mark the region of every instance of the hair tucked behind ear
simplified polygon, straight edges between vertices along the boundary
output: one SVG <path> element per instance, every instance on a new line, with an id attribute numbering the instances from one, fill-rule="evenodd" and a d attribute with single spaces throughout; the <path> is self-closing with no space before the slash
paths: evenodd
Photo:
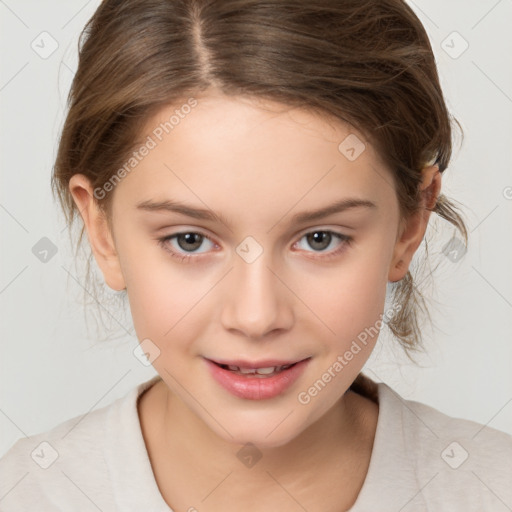
<path id="1" fill-rule="evenodd" d="M 233 96 L 240 95 L 271 100 L 315 111 L 347 123 L 364 136 L 376 149 L 384 164 L 393 174 L 402 218 L 407 218 L 420 208 L 421 169 L 429 162 L 436 160 L 442 173 L 448 168 L 452 151 L 451 119 L 441 89 L 434 56 L 425 29 L 410 7 L 402 0 L 240 0 L 104 0 L 84 29 L 79 41 L 79 63 L 68 98 L 68 112 L 63 128 L 52 178 L 53 189 L 61 204 L 70 228 L 78 214 L 68 188 L 70 177 L 76 173 L 86 174 L 94 188 L 102 187 L 128 159 L 140 135 L 140 129 L 153 114 L 163 107 L 212 88 Z M 393 286 L 393 299 L 403 307 L 388 323 L 390 329 L 408 353 L 421 347 L 420 313 L 428 313 L 422 296 L 410 272 Z M 451 201 L 442 194 L 432 210 L 459 230 L 467 244 L 465 223 Z M 107 194 L 97 201 L 108 217 L 113 194 Z M 87 283 L 92 283 L 88 266 Z"/>
<path id="2" fill-rule="evenodd" d="M 392 302 L 401 306 L 397 313 L 390 319 L 387 325 L 393 334 L 400 342 L 409 358 L 413 361 L 412 352 L 418 352 L 424 349 L 422 341 L 420 316 L 426 317 L 432 322 L 425 298 L 413 278 L 411 271 L 407 271 L 403 279 L 392 284 Z M 462 218 L 451 201 L 441 194 L 432 210 L 442 218 L 449 221 L 462 235 L 466 247 L 468 243 L 468 235 L 466 226 Z M 425 251 L 428 258 L 428 243 L 425 238 Z"/>

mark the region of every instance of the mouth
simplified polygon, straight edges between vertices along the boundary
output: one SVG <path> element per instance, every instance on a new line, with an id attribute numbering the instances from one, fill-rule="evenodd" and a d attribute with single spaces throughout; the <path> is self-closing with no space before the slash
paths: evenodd
<path id="1" fill-rule="evenodd" d="M 287 390 L 302 375 L 312 358 L 290 361 L 267 360 L 258 362 L 238 361 L 217 361 L 204 358 L 214 380 L 223 388 L 238 397 L 253 400 L 258 400 L 276 397 Z"/>

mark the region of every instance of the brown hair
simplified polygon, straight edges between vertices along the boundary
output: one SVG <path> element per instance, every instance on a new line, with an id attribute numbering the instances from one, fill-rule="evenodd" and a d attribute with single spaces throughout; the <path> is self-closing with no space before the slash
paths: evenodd
<path id="1" fill-rule="evenodd" d="M 281 0 L 277 2 L 259 0 L 104 0 L 81 33 L 79 43 L 79 65 L 68 96 L 68 111 L 62 131 L 51 185 L 63 209 L 70 232 L 78 211 L 67 186 L 72 175 L 82 173 L 90 179 L 93 188 L 102 187 L 129 157 L 147 120 L 160 109 L 213 87 L 227 94 L 274 100 L 282 104 L 314 111 L 352 125 L 373 144 L 386 166 L 392 169 L 402 220 L 421 209 L 421 169 L 435 161 L 442 173 L 448 166 L 452 151 L 451 117 L 444 100 L 429 39 L 419 19 L 404 0 Z M 393 301 L 402 307 L 387 325 L 408 353 L 423 346 L 418 320 L 420 311 L 429 312 L 409 270 L 402 280 L 392 284 Z M 459 230 L 467 246 L 468 237 L 465 224 L 453 203 L 441 194 L 432 210 Z M 112 194 L 106 194 L 98 203 L 110 220 Z M 92 284 L 89 253 L 86 285 Z M 83 224 L 76 248 L 81 244 L 85 228 Z"/>

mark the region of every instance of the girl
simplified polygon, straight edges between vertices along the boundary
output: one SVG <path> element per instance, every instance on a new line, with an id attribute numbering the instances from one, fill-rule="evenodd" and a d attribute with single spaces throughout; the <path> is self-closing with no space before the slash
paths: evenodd
<path id="1" fill-rule="evenodd" d="M 408 267 L 424 236 L 432 211 L 453 225 L 467 244 L 466 223 L 441 191 L 441 177 L 451 159 L 451 125 L 428 38 L 419 20 L 403 0 L 280 0 L 104 0 L 84 30 L 52 182 L 70 225 L 80 217 L 95 259 L 109 288 L 126 293 L 140 346 L 138 356 L 159 374 L 112 404 L 15 443 L 1 461 L 0 505 L 2 510 L 245 511 L 495 511 L 512 509 L 511 436 L 468 420 L 455 419 L 425 405 L 400 398 L 387 384 L 375 382 L 360 372 L 376 344 L 382 324 L 386 324 L 408 353 L 421 346 L 417 292 Z M 387 283 L 392 283 L 392 305 L 385 310 Z"/>

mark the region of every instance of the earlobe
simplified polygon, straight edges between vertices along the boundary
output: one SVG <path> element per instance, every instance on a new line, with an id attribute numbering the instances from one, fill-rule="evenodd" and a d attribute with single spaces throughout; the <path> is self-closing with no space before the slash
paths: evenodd
<path id="1" fill-rule="evenodd" d="M 408 270 L 413 257 L 416 251 L 423 240 L 431 213 L 437 201 L 441 187 L 441 175 L 437 165 L 424 169 L 422 183 L 420 187 L 423 197 L 420 210 L 405 221 L 401 223 L 399 233 L 394 249 L 393 257 L 389 268 L 388 279 L 389 282 L 397 282 L 404 278 Z"/>
<path id="2" fill-rule="evenodd" d="M 90 245 L 96 261 L 101 270 L 107 285 L 113 290 L 118 291 L 125 289 L 125 284 L 120 265 L 119 259 L 106 217 L 103 211 L 99 206 L 93 194 L 93 190 L 87 177 L 81 174 L 76 174 L 71 177 L 69 184 L 69 189 L 82 218 L 86 229 Z"/>

